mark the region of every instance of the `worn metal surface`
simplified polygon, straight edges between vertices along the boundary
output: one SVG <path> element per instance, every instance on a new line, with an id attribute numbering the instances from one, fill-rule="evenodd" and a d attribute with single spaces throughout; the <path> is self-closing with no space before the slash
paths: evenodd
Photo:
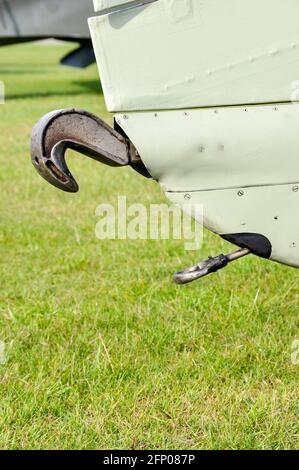
<path id="1" fill-rule="evenodd" d="M 64 191 L 69 192 L 77 192 L 79 188 L 76 181 L 69 170 L 65 160 L 65 153 L 67 149 L 73 149 L 93 159 L 110 166 L 124 166 L 130 164 L 130 146 L 126 139 L 110 127 L 98 117 L 84 110 L 78 109 L 66 109 L 52 112 L 46 115 L 37 123 L 32 132 L 31 145 L 31 157 L 33 165 L 41 176 L 51 184 Z"/>
<path id="2" fill-rule="evenodd" d="M 222 254 L 216 257 L 210 258 L 202 262 L 195 266 L 186 269 L 180 272 L 174 274 L 174 282 L 180 285 L 187 284 L 223 269 L 225 267 L 231 262 L 235 261 L 246 256 L 250 254 L 250 251 L 247 249 L 242 249 L 227 255 Z"/>

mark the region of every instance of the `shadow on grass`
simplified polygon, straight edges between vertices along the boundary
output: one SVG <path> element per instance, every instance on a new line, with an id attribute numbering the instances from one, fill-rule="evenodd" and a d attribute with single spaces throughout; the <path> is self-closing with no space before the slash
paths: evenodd
<path id="1" fill-rule="evenodd" d="M 72 84 L 83 87 L 91 93 L 98 93 L 103 94 L 102 84 L 101 83 L 99 79 L 95 79 L 97 80 L 85 80 L 81 82 L 82 81 L 73 81 Z"/>
<path id="2" fill-rule="evenodd" d="M 0 65 L 0 80 L 2 75 L 41 75 L 45 73 L 52 73 L 52 71 L 43 69 L 39 69 L 35 68 L 36 69 L 28 68 L 9 68 L 3 69 L 2 65 Z"/>
<path id="3" fill-rule="evenodd" d="M 47 91 L 39 90 L 29 91 L 22 93 L 6 93 L 6 101 L 10 100 L 27 99 L 42 98 L 60 96 L 75 96 L 87 94 L 103 94 L 102 86 L 99 80 L 74 81 L 69 83 L 66 79 L 65 82 L 68 85 L 73 85 L 77 88 L 65 90 L 62 90 L 57 87 L 57 90 Z"/>

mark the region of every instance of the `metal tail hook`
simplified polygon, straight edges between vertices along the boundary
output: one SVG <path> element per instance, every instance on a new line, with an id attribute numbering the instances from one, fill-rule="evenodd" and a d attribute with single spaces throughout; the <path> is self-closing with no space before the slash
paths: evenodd
<path id="1" fill-rule="evenodd" d="M 93 159 L 110 166 L 125 166 L 130 164 L 130 144 L 124 137 L 114 130 L 98 117 L 84 110 L 78 109 L 65 109 L 52 112 L 44 116 L 36 125 L 33 130 L 31 140 L 31 157 L 33 165 L 41 176 L 51 184 L 60 189 L 67 192 L 78 192 L 79 186 L 69 170 L 65 160 L 65 154 L 67 149 L 73 149 Z"/>
<path id="2" fill-rule="evenodd" d="M 218 271 L 226 267 L 229 263 L 237 260 L 250 254 L 250 250 L 246 249 L 241 249 L 228 255 L 224 255 L 222 254 L 218 256 L 204 261 L 195 266 L 191 267 L 179 272 L 174 275 L 174 282 L 180 285 L 187 284 L 204 277 L 210 274 Z"/>

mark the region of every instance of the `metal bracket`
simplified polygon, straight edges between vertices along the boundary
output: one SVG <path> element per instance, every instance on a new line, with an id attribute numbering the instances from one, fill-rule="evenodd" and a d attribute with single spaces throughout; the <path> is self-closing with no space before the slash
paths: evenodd
<path id="1" fill-rule="evenodd" d="M 230 263 L 250 254 L 250 250 L 246 249 L 242 249 L 228 255 L 224 255 L 222 254 L 218 256 L 204 261 L 195 266 L 191 267 L 179 272 L 174 275 L 174 283 L 181 285 L 190 283 L 196 280 L 204 277 L 210 274 L 218 271 L 224 268 Z"/>
<path id="2" fill-rule="evenodd" d="M 125 166 L 130 164 L 130 145 L 127 140 L 98 117 L 84 110 L 78 109 L 67 109 L 54 111 L 46 115 L 37 123 L 32 132 L 31 143 L 31 157 L 33 165 L 41 176 L 51 184 L 60 189 L 67 192 L 77 192 L 79 188 L 78 184 L 69 170 L 65 160 L 65 153 L 67 149 L 73 149 L 93 159 L 110 166 Z"/>

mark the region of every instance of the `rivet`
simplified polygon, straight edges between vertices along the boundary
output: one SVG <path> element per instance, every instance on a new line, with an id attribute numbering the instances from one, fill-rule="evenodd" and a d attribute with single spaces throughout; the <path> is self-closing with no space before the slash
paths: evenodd
<path id="1" fill-rule="evenodd" d="M 155 112 L 154 117 L 158 117 L 158 114 L 156 113 Z"/>
<path id="2" fill-rule="evenodd" d="M 186 200 L 190 200 L 191 199 L 191 195 L 187 193 L 187 195 L 186 193 L 184 197 L 185 199 Z"/>
<path id="3" fill-rule="evenodd" d="M 293 192 L 298 192 L 299 190 L 299 186 L 298 185 L 294 185 L 296 186 L 293 186 L 292 190 L 293 188 Z"/>
<path id="4" fill-rule="evenodd" d="M 243 190 L 239 190 L 241 191 L 238 191 L 238 196 L 240 197 L 244 196 L 245 192 Z"/>
<path id="5" fill-rule="evenodd" d="M 124 119 L 126 120 L 130 118 L 126 115 L 124 115 L 123 118 Z"/>

